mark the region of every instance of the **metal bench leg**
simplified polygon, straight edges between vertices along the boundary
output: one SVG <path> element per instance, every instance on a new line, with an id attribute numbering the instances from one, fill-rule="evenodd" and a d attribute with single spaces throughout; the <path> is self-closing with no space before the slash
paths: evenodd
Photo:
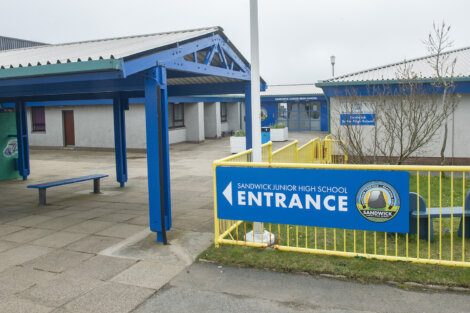
<path id="1" fill-rule="evenodd" d="M 466 238 L 470 238 L 470 217 L 466 216 L 465 219 L 465 232 L 464 237 Z M 462 233 L 463 223 L 464 218 L 462 218 L 461 217 L 459 226 L 458 231 L 458 233 L 457 233 L 459 237 L 462 237 Z"/>
<path id="2" fill-rule="evenodd" d="M 100 194 L 100 179 L 94 179 L 93 182 L 93 193 L 98 194 Z"/>
<path id="3" fill-rule="evenodd" d="M 46 190 L 45 188 L 41 188 L 37 190 L 39 190 L 39 205 L 46 205 Z"/>

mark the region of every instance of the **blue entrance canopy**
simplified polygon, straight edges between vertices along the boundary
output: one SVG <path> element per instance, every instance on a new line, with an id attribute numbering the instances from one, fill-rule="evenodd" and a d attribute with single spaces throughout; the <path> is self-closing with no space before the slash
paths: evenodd
<path id="1" fill-rule="evenodd" d="M 250 122 L 250 65 L 225 35 L 219 26 L 199 29 L 71 43 L 33 47 L 0 52 L 0 103 L 14 103 L 16 110 L 18 141 L 19 173 L 26 180 L 30 172 L 26 107 L 26 103 L 50 101 L 111 99 L 113 104 L 115 140 L 116 176 L 122 188 L 127 181 L 126 139 L 125 132 L 125 112 L 129 107 L 129 98 L 145 98 L 150 226 L 151 230 L 157 232 L 157 240 L 166 242 L 166 230 L 171 229 L 171 216 L 168 125 L 168 97 L 180 97 L 245 93 L 246 121 Z M 251 137 L 251 126 L 249 122 L 246 126 L 247 136 Z M 261 81 L 262 90 L 266 87 L 265 81 Z"/>

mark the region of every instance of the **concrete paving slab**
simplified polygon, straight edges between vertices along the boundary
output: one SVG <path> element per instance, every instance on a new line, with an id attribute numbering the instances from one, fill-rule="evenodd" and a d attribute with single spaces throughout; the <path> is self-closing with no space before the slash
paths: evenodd
<path id="1" fill-rule="evenodd" d="M 127 313 L 134 309 L 155 292 L 153 289 L 144 288 L 120 284 L 113 282 L 108 282 L 102 286 L 66 304 L 64 308 L 66 312 L 75 313 Z"/>
<path id="2" fill-rule="evenodd" d="M 135 225 L 146 226 L 150 225 L 149 224 L 149 220 L 148 213 L 147 211 L 145 215 L 136 217 L 127 221 L 127 223 Z"/>
<path id="3" fill-rule="evenodd" d="M 30 267 L 34 269 L 46 271 L 54 273 L 61 273 L 68 269 L 72 268 L 79 265 L 82 262 L 94 256 L 93 254 L 71 251 L 63 249 L 59 249 L 37 258 L 31 261 L 23 264 L 25 266 Z"/>
<path id="4" fill-rule="evenodd" d="M 58 217 L 44 222 L 36 225 L 36 227 L 45 229 L 60 230 L 80 223 L 85 221 L 85 219 L 76 218 L 68 216 L 64 216 L 62 217 Z"/>
<path id="5" fill-rule="evenodd" d="M 79 276 L 85 276 L 96 279 L 104 281 L 108 280 L 114 277 L 120 273 L 127 270 L 130 267 L 134 265 L 137 261 L 135 260 L 125 258 L 102 256 L 103 255 L 98 255 L 83 262 L 79 265 L 67 272 Z"/>
<path id="6" fill-rule="evenodd" d="M 72 211 L 61 209 L 57 209 L 59 210 L 52 210 L 45 212 L 41 213 L 42 215 L 54 217 L 61 217 L 70 215 L 74 213 L 76 211 Z"/>
<path id="7" fill-rule="evenodd" d="M 8 250 L 17 246 L 18 246 L 18 244 L 11 242 L 4 241 L 0 240 L 0 253 L 4 251 Z"/>
<path id="8" fill-rule="evenodd" d="M 138 259 L 175 265 L 180 265 L 187 266 L 191 264 L 199 254 L 207 248 L 212 239 L 213 234 L 207 233 L 187 232 L 174 230 L 168 233 L 168 239 L 170 244 L 166 246 L 155 244 L 155 235 L 145 231 L 133 240 L 128 239 L 126 242 L 121 242 L 117 247 L 113 247 L 101 252 L 107 255 L 134 258 Z"/>
<path id="9" fill-rule="evenodd" d="M 157 290 L 161 288 L 186 267 L 185 265 L 169 264 L 145 261 L 141 261 L 121 273 L 111 280 L 115 282 L 136 286 L 149 288 Z"/>
<path id="10" fill-rule="evenodd" d="M 25 299 L 19 297 L 14 295 L 4 297 L 0 297 L 0 312 L 5 313 L 47 313 L 53 311 L 54 309 L 53 307 L 49 307 L 35 303 L 29 300 Z"/>
<path id="11" fill-rule="evenodd" d="M 19 212 L 0 212 L 0 224 L 5 224 L 9 222 L 14 221 L 21 218 L 26 217 L 30 214 Z M 0 237 L 2 233 L 0 231 Z"/>
<path id="12" fill-rule="evenodd" d="M 58 307 L 94 289 L 105 284 L 99 280 L 85 276 L 75 275 L 65 273 L 59 275 L 53 279 L 38 284 L 18 294 L 22 297 L 40 304 L 52 307 Z"/>
<path id="13" fill-rule="evenodd" d="M 25 229 L 25 228 L 19 226 L 9 225 L 2 225 L 0 228 L 0 237 L 2 237 L 9 234 Z"/>
<path id="14" fill-rule="evenodd" d="M 104 215 L 109 214 L 108 212 L 95 210 L 93 209 L 91 209 L 87 211 L 78 211 L 67 216 L 71 217 L 88 220 L 103 216 Z"/>
<path id="15" fill-rule="evenodd" d="M 25 290 L 39 283 L 47 281 L 54 278 L 58 275 L 53 273 L 37 270 L 31 268 L 19 266 L 15 266 L 9 268 L 9 269 L 0 273 L 0 292 L 17 293 Z"/>
<path id="16" fill-rule="evenodd" d="M 79 252 L 92 253 L 96 254 L 105 249 L 118 243 L 123 240 L 120 238 L 111 237 L 103 236 L 91 235 L 80 240 L 65 247 L 65 249 Z"/>
<path id="17" fill-rule="evenodd" d="M 94 220 L 88 220 L 81 223 L 72 226 L 65 229 L 69 232 L 74 232 L 88 234 L 93 234 L 116 225 L 116 223 L 102 221 Z"/>
<path id="18" fill-rule="evenodd" d="M 104 221 L 117 223 L 120 222 L 124 222 L 128 220 L 132 219 L 138 216 L 137 214 L 130 214 L 112 213 L 114 214 L 104 215 L 102 216 L 95 219 L 95 220 L 100 221 Z"/>
<path id="19" fill-rule="evenodd" d="M 87 236 L 87 234 L 79 233 L 74 233 L 62 231 L 58 231 L 53 233 L 49 235 L 34 241 L 30 244 L 36 245 L 54 248 L 61 248 L 69 244 L 77 241 Z"/>
<path id="20" fill-rule="evenodd" d="M 121 238 L 127 238 L 145 229 L 147 227 L 145 227 L 123 223 L 118 223 L 118 224 L 97 233 L 97 235 L 114 237 Z"/>
<path id="21" fill-rule="evenodd" d="M 8 225 L 13 225 L 25 227 L 31 227 L 48 220 L 52 219 L 54 217 L 43 215 L 31 215 L 26 217 L 9 222 Z"/>
<path id="22" fill-rule="evenodd" d="M 1 253 L 0 254 L 0 272 L 1 272 L 9 267 L 16 265 L 19 265 L 39 257 L 51 252 L 53 250 L 47 247 L 43 247 L 28 245 L 22 245 L 15 248 L 10 249 Z"/>
<path id="23" fill-rule="evenodd" d="M 53 231 L 53 230 L 37 228 L 28 228 L 21 230 L 2 237 L 2 240 L 7 241 L 9 241 L 17 243 L 27 243 L 38 239 L 46 236 L 54 232 Z"/>

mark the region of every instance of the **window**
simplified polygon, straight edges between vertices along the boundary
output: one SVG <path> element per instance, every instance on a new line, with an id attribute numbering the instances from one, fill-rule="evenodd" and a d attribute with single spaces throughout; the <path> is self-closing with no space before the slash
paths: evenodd
<path id="1" fill-rule="evenodd" d="M 45 111 L 44 107 L 32 107 L 31 113 L 32 115 L 32 132 L 45 132 L 46 130 L 45 117 Z"/>
<path id="2" fill-rule="evenodd" d="M 170 104 L 169 107 L 168 114 L 169 114 L 168 118 L 169 128 L 185 127 L 184 126 L 184 104 L 178 103 L 180 104 Z"/>
<path id="3" fill-rule="evenodd" d="M 221 122 L 227 122 L 227 103 L 221 103 L 220 106 L 220 110 Z"/>

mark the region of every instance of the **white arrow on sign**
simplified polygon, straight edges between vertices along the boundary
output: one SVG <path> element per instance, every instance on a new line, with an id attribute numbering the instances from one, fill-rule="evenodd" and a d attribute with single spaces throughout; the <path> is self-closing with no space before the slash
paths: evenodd
<path id="1" fill-rule="evenodd" d="M 223 192 L 223 194 L 227 200 L 230 204 L 231 206 L 232 204 L 232 182 L 230 182 Z"/>

